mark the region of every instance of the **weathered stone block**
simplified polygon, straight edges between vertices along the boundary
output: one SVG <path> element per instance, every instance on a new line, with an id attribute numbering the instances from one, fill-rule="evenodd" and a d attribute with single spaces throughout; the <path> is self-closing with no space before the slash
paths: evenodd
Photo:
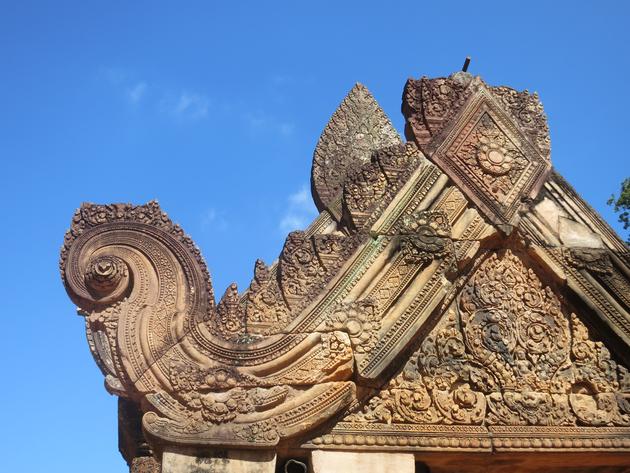
<path id="1" fill-rule="evenodd" d="M 233 450 L 224 452 L 217 451 L 207 456 L 197 456 L 186 453 L 171 451 L 164 452 L 162 460 L 162 473 L 272 473 L 275 471 L 276 455 L 274 451 L 266 450 Z"/>
<path id="2" fill-rule="evenodd" d="M 385 453 L 328 451 L 314 450 L 311 456 L 311 466 L 313 473 L 328 473 L 349 472 L 372 473 L 392 472 L 401 473 L 413 473 L 415 470 L 414 455 L 409 453 Z"/>

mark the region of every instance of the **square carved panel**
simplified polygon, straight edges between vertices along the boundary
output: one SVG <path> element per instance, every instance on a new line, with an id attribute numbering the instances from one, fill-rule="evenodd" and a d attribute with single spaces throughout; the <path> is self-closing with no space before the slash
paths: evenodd
<path id="1" fill-rule="evenodd" d="M 462 110 L 438 139 L 434 141 L 435 150 L 430 157 L 495 224 L 515 225 L 518 220 L 518 211 L 522 202 L 536 196 L 550 168 L 550 164 L 532 144 L 485 87 L 481 86 L 479 90 L 471 96 Z"/>

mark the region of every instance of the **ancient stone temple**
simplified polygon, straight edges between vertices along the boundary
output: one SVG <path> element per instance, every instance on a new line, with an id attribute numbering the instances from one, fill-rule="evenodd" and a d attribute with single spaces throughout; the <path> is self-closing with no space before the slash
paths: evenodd
<path id="1" fill-rule="evenodd" d="M 74 216 L 61 253 L 61 273 L 67 292 L 85 318 L 89 346 L 105 378 L 106 389 L 119 397 L 119 447 L 132 472 L 159 473 L 310 471 L 314 473 L 345 472 L 614 472 L 630 471 L 630 256 L 627 246 L 552 167 L 548 126 L 538 95 L 489 84 L 462 71 L 447 78 L 408 80 L 402 93 L 406 140 L 400 137 L 367 89 L 357 83 L 334 113 L 315 148 L 312 169 L 312 194 L 320 214 L 305 231 L 290 232 L 276 263 L 255 262 L 251 285 L 240 293 L 233 284 L 216 304 L 209 272 L 196 244 L 153 201 L 146 204 L 84 204 Z"/>

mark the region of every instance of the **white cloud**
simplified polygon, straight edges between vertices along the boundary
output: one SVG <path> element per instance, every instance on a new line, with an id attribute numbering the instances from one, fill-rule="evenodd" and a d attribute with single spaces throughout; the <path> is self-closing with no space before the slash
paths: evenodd
<path id="1" fill-rule="evenodd" d="M 207 97 L 201 94 L 184 91 L 179 96 L 176 101 L 172 110 L 175 115 L 181 118 L 200 119 L 206 117 L 208 113 L 209 101 Z"/>
<path id="2" fill-rule="evenodd" d="M 304 230 L 318 214 L 317 210 L 313 203 L 306 185 L 303 185 L 298 191 L 290 195 L 287 200 L 288 204 L 286 211 L 280 221 L 279 226 L 280 231 L 286 233 L 295 230 Z"/>
<path id="3" fill-rule="evenodd" d="M 228 223 L 224 217 L 218 212 L 213 208 L 209 208 L 206 212 L 201 219 L 201 224 L 202 230 L 207 231 L 212 230 L 225 231 L 228 227 Z"/>
<path id="4" fill-rule="evenodd" d="M 131 87 L 127 88 L 127 96 L 130 102 L 135 104 L 139 102 L 145 94 L 146 90 L 147 90 L 147 86 L 146 82 L 142 81 L 137 83 Z"/>
<path id="5" fill-rule="evenodd" d="M 290 195 L 288 199 L 291 205 L 303 208 L 307 208 L 310 204 L 310 200 L 308 191 L 306 185 L 303 185 L 299 191 L 295 193 Z"/>
<path id="6" fill-rule="evenodd" d="M 197 120 L 207 118 L 210 107 L 210 99 L 202 93 L 191 91 L 185 89 L 180 92 L 159 85 L 151 84 L 151 97 L 148 97 L 149 86 L 147 82 L 130 71 L 120 68 L 104 67 L 99 69 L 99 76 L 111 86 L 131 104 L 136 105 L 142 101 L 146 102 L 150 98 L 149 105 L 153 105 L 159 111 L 179 119 Z"/>
<path id="7" fill-rule="evenodd" d="M 260 111 L 256 112 L 248 112 L 243 115 L 244 120 L 252 131 L 268 133 L 270 132 L 279 134 L 283 136 L 288 136 L 292 135 L 295 129 L 295 124 L 291 122 L 280 120 L 270 115 Z"/>
<path id="8" fill-rule="evenodd" d="M 281 123 L 278 128 L 278 130 L 282 135 L 287 136 L 291 135 L 293 133 L 295 126 L 293 123 Z"/>

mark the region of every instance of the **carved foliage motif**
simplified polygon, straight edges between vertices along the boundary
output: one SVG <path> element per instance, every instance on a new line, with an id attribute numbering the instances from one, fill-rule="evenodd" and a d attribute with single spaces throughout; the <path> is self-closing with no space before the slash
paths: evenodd
<path id="1" fill-rule="evenodd" d="M 356 247 L 360 239 L 360 235 L 348 237 L 338 234 L 315 235 L 308 238 L 304 232 L 292 232 L 288 236 L 281 254 L 278 269 L 278 281 L 285 301 L 291 312 L 296 313 L 310 300 L 309 296 L 322 289 L 325 284 L 334 276 L 342 264 Z"/>
<path id="2" fill-rule="evenodd" d="M 238 342 L 248 341 L 251 337 L 274 334 L 280 332 L 327 282 L 332 278 L 359 243 L 361 235 L 347 237 L 340 234 L 316 234 L 309 237 L 305 232 L 297 231 L 288 235 L 279 259 L 278 269 L 272 273 L 262 261 L 258 260 L 255 265 L 253 280 L 244 298 L 240 297 L 235 283 L 230 286 L 217 306 L 217 313 L 215 332 L 226 338 Z"/>
<path id="3" fill-rule="evenodd" d="M 407 121 L 406 132 L 408 139 L 414 139 L 421 147 L 427 144 L 441 132 L 462 108 L 465 102 L 480 85 L 485 86 L 500 103 L 533 145 L 535 145 L 542 155 L 548 159 L 550 154 L 550 142 L 548 125 L 542 105 L 537 94 L 531 94 L 526 90 L 520 92 L 505 86 L 489 87 L 479 78 L 474 78 L 470 74 L 459 72 L 445 78 L 431 79 L 424 77 L 419 80 L 411 79 L 407 81 L 403 95 L 403 113 Z"/>
<path id="4" fill-rule="evenodd" d="M 409 79 L 406 84 L 403 94 L 403 112 L 407 121 L 406 133 L 409 140 L 414 139 L 420 147 L 428 143 L 433 136 L 437 135 L 456 113 L 465 101 L 469 94 L 467 89 L 472 77 L 468 74 L 462 73 L 446 78 L 429 79 L 424 77 L 419 80 Z"/>
<path id="5" fill-rule="evenodd" d="M 527 135 L 531 142 L 537 146 L 543 156 L 548 158 L 550 154 L 550 143 L 549 130 L 545 114 L 537 93 L 530 94 L 527 90 L 520 92 L 508 87 L 503 86 L 491 87 L 492 94 L 500 100 L 502 104 L 519 125 L 522 131 Z"/>
<path id="6" fill-rule="evenodd" d="M 278 270 L 282 291 L 287 304 L 290 308 L 296 307 L 300 300 L 304 298 L 309 291 L 309 287 L 315 282 L 320 280 L 324 277 L 326 270 L 317 256 L 313 241 L 302 232 L 291 232 L 287 238 L 281 256 Z"/>
<path id="7" fill-rule="evenodd" d="M 343 188 L 343 211 L 345 218 L 352 228 L 359 229 L 367 226 L 374 221 L 374 217 L 378 217 L 409 177 L 412 171 L 416 169 L 422 160 L 417 148 L 412 142 L 407 144 L 383 148 L 373 153 L 370 161 L 349 174 Z"/>
<path id="8" fill-rule="evenodd" d="M 566 315 L 556 295 L 541 283 L 536 274 L 508 250 L 502 257 L 494 253 L 482 264 L 464 289 L 457 304 L 423 342 L 402 371 L 376 396 L 370 399 L 362 411 L 349 416 L 346 420 L 353 422 L 444 424 L 526 425 L 630 425 L 630 378 L 626 369 L 615 362 L 603 344 L 592 339 L 587 329 L 575 314 Z"/>
<path id="9" fill-rule="evenodd" d="M 330 207 L 339 196 L 348 170 L 369 161 L 371 152 L 380 148 L 400 144 L 401 140 L 392 125 L 370 93 L 362 84 L 356 84 L 342 102 L 331 118 L 320 138 L 314 153 L 311 180 L 314 200 L 319 210 Z"/>
<path id="10" fill-rule="evenodd" d="M 245 311 L 241 305 L 237 285 L 233 282 L 226 290 L 218 305 L 217 303 L 216 317 L 214 321 L 214 326 L 217 333 L 228 339 L 232 339 L 244 333 L 246 321 L 245 318 Z"/>

